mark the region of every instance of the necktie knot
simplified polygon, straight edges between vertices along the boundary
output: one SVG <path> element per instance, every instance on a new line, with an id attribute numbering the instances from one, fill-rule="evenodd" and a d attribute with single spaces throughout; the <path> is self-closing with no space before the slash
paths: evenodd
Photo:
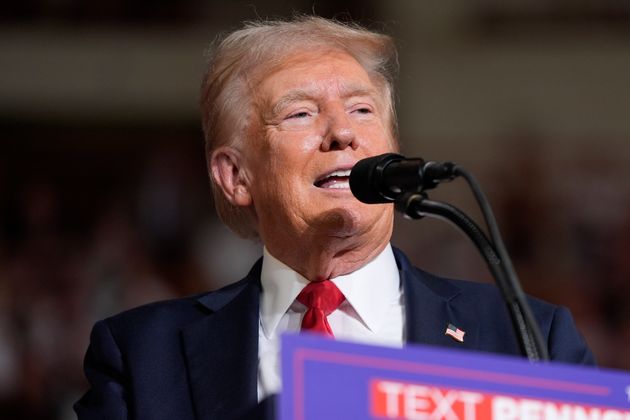
<path id="1" fill-rule="evenodd" d="M 327 280 L 319 282 L 310 282 L 302 291 L 298 296 L 297 300 L 308 308 L 302 321 L 301 329 L 306 330 L 319 332 L 333 337 L 332 331 L 326 317 L 336 310 L 345 299 L 342 293 L 333 282 Z"/>

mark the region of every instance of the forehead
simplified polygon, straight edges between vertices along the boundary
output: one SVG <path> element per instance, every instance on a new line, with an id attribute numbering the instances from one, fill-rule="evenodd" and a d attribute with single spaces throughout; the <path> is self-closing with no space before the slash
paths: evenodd
<path id="1" fill-rule="evenodd" d="M 320 50 L 309 52 L 301 52 L 289 55 L 263 77 L 258 86 L 258 93 L 267 104 L 275 102 L 281 97 L 292 93 L 317 96 L 329 93 L 345 94 L 376 94 L 377 89 L 366 71 L 357 60 L 345 52 L 333 50 Z"/>

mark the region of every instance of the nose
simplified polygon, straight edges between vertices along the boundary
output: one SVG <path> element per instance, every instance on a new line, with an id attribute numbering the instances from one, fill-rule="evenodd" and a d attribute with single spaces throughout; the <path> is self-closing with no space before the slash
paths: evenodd
<path id="1" fill-rule="evenodd" d="M 345 150 L 348 146 L 355 150 L 358 146 L 354 128 L 353 127 L 349 117 L 344 110 L 338 110 L 331 114 L 328 119 L 328 124 L 327 131 L 321 146 L 322 151 Z"/>

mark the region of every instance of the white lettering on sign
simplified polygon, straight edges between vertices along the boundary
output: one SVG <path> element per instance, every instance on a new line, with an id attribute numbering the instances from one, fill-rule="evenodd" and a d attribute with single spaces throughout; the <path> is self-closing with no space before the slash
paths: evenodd
<path id="1" fill-rule="evenodd" d="M 399 405 L 399 396 L 402 392 L 405 385 L 401 383 L 385 381 L 378 382 L 378 389 L 385 394 L 386 397 L 385 408 L 386 406 L 385 413 L 387 417 L 394 418 L 398 416 L 399 410 L 398 403 Z"/>
<path id="2" fill-rule="evenodd" d="M 387 381 L 379 381 L 376 386 L 377 392 L 384 395 L 383 404 L 379 404 L 375 410 L 380 415 L 384 415 L 389 418 L 401 418 L 417 420 L 439 419 L 450 420 L 476 420 L 476 406 L 483 401 L 483 395 L 474 392 L 455 390 L 443 390 L 439 388 L 421 385 L 399 383 Z"/>
<path id="3" fill-rule="evenodd" d="M 376 418 L 423 420 L 485 420 L 489 419 L 500 420 L 630 420 L 630 411 L 622 409 L 569 402 L 552 401 L 541 399 L 503 395 L 490 392 L 480 392 L 413 383 L 406 383 L 389 380 L 374 379 L 371 383 L 371 414 Z"/>
<path id="4" fill-rule="evenodd" d="M 630 413 L 612 409 L 607 409 L 570 404 L 558 404 L 553 402 L 522 398 L 514 398 L 503 396 L 497 396 L 492 399 L 492 419 L 495 420 L 630 420 Z"/>

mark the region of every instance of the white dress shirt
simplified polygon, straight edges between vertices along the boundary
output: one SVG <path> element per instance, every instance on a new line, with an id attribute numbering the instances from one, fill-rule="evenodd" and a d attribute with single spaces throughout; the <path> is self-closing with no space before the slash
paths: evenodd
<path id="1" fill-rule="evenodd" d="M 389 244 L 380 254 L 366 265 L 351 273 L 331 279 L 347 299 L 327 318 L 336 339 L 373 344 L 401 347 L 403 343 L 404 310 L 402 289 L 398 270 L 391 246 Z M 300 330 L 301 320 L 307 308 L 295 299 L 309 281 L 270 254 L 266 248 L 263 251 L 263 262 L 261 276 L 262 291 L 260 307 L 258 388 L 258 397 L 260 401 L 267 395 L 281 391 L 280 360 L 280 335 L 287 331 L 295 332 Z"/>

